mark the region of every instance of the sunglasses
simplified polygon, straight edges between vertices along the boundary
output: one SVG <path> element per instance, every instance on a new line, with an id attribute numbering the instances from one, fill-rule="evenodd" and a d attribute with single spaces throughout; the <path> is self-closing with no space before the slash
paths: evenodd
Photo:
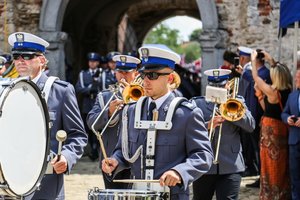
<path id="1" fill-rule="evenodd" d="M 21 54 L 15 53 L 17 54 L 13 54 L 13 59 L 16 60 L 18 60 L 21 56 L 22 58 L 22 59 L 26 60 L 30 60 L 38 56 L 41 56 L 38 54 L 29 54 L 27 53 Z"/>
<path id="2" fill-rule="evenodd" d="M 148 79 L 151 80 L 156 80 L 160 77 L 158 76 L 168 75 L 171 73 L 166 73 L 152 72 L 142 72 L 141 74 L 140 72 L 140 76 L 143 80 L 144 79 L 146 75 Z"/>

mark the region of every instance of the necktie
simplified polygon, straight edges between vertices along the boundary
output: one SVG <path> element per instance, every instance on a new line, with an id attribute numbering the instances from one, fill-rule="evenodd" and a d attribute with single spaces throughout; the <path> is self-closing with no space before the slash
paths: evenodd
<path id="1" fill-rule="evenodd" d="M 148 112 L 147 118 L 148 120 L 152 120 L 153 116 L 153 110 L 156 109 L 156 106 L 155 102 L 151 102 L 149 107 Z"/>

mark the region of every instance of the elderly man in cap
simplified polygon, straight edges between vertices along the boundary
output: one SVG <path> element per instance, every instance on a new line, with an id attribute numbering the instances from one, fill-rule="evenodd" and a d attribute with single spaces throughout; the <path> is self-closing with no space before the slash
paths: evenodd
<path id="1" fill-rule="evenodd" d="M 214 109 L 215 103 L 220 103 L 218 99 L 207 101 L 212 98 L 209 96 L 205 97 L 195 97 L 191 100 L 202 110 L 206 126 L 210 130 L 210 134 L 214 134 L 211 138 L 212 147 L 214 151 L 215 155 L 214 163 L 208 172 L 193 183 L 193 192 L 195 200 L 211 200 L 216 191 L 216 200 L 227 199 L 234 199 L 238 200 L 238 196 L 241 182 L 241 172 L 245 171 L 244 161 L 242 155 L 242 150 L 239 131 L 241 129 L 250 131 L 253 131 L 255 127 L 255 121 L 247 107 L 244 103 L 243 97 L 239 96 L 237 98 L 243 106 L 245 110 L 245 114 L 236 118 L 234 121 L 228 120 L 227 116 L 220 116 L 218 108 L 215 112 Z M 230 72 L 231 71 L 223 69 L 212 69 L 204 72 L 204 74 L 208 75 L 208 84 L 214 88 L 220 93 L 218 89 L 220 88 L 226 95 L 227 91 L 223 89 L 225 88 Z M 217 147 L 217 143 L 220 136 L 220 144 L 218 149 Z M 214 112 L 218 114 L 213 115 Z"/>
<path id="2" fill-rule="evenodd" d="M 140 60 L 134 57 L 125 55 L 117 55 L 112 58 L 116 63 L 116 77 L 120 86 L 117 90 L 115 96 L 112 90 L 105 90 L 99 93 L 97 97 L 96 102 L 87 117 L 87 123 L 91 130 L 92 129 L 98 130 L 103 133 L 102 138 L 105 150 L 107 155 L 111 156 L 116 145 L 118 140 L 118 131 L 121 121 L 120 116 L 115 114 L 113 117 L 113 115 L 117 110 L 122 108 L 124 103 L 123 96 L 122 94 L 126 85 L 132 83 L 135 79 L 138 74 L 136 70 L 137 67 L 140 62 Z M 106 190 L 107 189 L 128 189 L 129 185 L 126 183 L 114 183 L 111 178 L 106 173 L 102 173 Z M 126 169 L 121 172 L 114 178 L 118 179 L 130 179 L 130 169 Z M 100 154 L 100 160 L 104 159 L 103 154 Z M 108 123 L 109 124 L 106 130 L 103 130 Z M 110 97 L 114 98 L 109 102 Z M 109 122 L 109 120 L 112 116 L 112 120 Z M 106 107 L 104 106 L 110 104 Z M 103 113 L 100 115 L 101 111 Z"/>
<path id="3" fill-rule="evenodd" d="M 8 39 L 9 43 L 12 47 L 12 53 L 16 69 L 21 76 L 27 76 L 45 93 L 48 108 L 50 120 L 52 124 L 50 134 L 51 153 L 56 154 L 58 149 L 58 142 L 55 138 L 58 130 L 65 130 L 67 134 L 67 138 L 63 145 L 60 160 L 56 155 L 51 162 L 54 170 L 53 174 L 46 174 L 41 181 L 40 189 L 35 191 L 32 195 L 25 199 L 65 199 L 64 190 L 64 182 L 63 173 L 69 173 L 77 161 L 82 155 L 84 147 L 87 142 L 87 136 L 85 132 L 83 123 L 79 111 L 73 86 L 69 83 L 59 80 L 51 79 L 44 74 L 43 70 L 47 64 L 47 60 L 44 54 L 49 43 L 41 38 L 32 34 L 23 32 L 17 32 L 10 35 Z M 45 90 L 45 85 L 48 85 L 49 90 Z M 29 118 L 23 120 L 31 120 Z"/>
<path id="4" fill-rule="evenodd" d="M 82 95 L 81 112 L 82 116 L 85 126 L 85 127 L 88 132 L 89 143 L 91 151 L 89 152 L 89 156 L 92 161 L 95 161 L 98 157 L 98 144 L 97 139 L 85 122 L 86 122 L 87 114 L 92 108 L 95 102 L 98 92 L 99 92 L 106 88 L 105 73 L 103 69 L 99 67 L 100 58 L 101 58 L 99 54 L 94 52 L 90 52 L 87 56 L 88 60 L 88 69 L 82 70 L 79 74 L 78 80 L 75 87 L 77 94 Z"/>
<path id="5" fill-rule="evenodd" d="M 131 104 L 124 107 L 122 113 L 122 123 L 119 132 L 120 138 L 112 157 L 102 161 L 102 168 L 104 172 L 114 174 L 125 168 L 131 168 L 132 175 L 137 179 L 144 179 L 149 180 L 158 179 L 160 186 L 168 186 L 170 190 L 171 199 L 185 200 L 189 200 L 189 184 L 207 172 L 211 166 L 213 155 L 201 111 L 186 100 L 180 97 L 176 98 L 171 92 L 168 86 L 173 80 L 173 71 L 176 63 L 180 62 L 180 56 L 171 51 L 156 47 L 149 46 L 145 46 L 138 49 L 142 60 L 141 76 L 144 80 L 144 88 L 146 97 L 140 98 L 136 104 Z M 146 189 L 152 188 L 152 183 L 145 184 Z M 143 185 L 139 182 L 136 186 Z"/>

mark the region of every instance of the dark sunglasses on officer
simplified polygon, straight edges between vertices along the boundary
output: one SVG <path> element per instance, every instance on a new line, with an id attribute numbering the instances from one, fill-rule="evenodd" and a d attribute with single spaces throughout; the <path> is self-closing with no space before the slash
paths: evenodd
<path id="1" fill-rule="evenodd" d="M 31 60 L 36 57 L 39 56 L 40 56 L 42 55 L 35 52 L 21 52 L 19 53 L 13 53 L 12 55 L 14 60 L 16 60 L 20 59 L 20 57 L 24 60 Z"/>
<path id="2" fill-rule="evenodd" d="M 159 76 L 169 75 L 171 73 L 167 73 L 151 72 L 140 72 L 140 77 L 143 79 L 147 76 L 148 79 L 151 80 L 156 80 L 160 77 Z"/>

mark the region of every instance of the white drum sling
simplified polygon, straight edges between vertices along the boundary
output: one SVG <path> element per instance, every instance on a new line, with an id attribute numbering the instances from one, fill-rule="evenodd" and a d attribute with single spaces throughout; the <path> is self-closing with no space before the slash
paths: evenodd
<path id="1" fill-rule="evenodd" d="M 28 195 L 37 189 L 45 172 L 47 163 L 47 157 L 49 153 L 49 117 L 46 103 L 41 94 L 40 90 L 35 84 L 25 78 L 20 78 L 12 81 L 0 81 L 0 166 L 0 200 L 3 195 L 15 198 L 21 198 Z"/>

